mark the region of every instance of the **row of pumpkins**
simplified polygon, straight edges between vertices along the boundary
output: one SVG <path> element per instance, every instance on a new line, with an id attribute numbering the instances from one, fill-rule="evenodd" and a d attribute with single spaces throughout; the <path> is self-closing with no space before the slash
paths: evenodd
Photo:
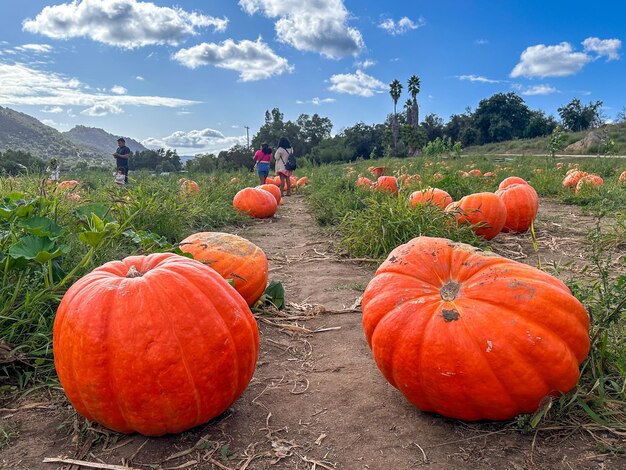
<path id="1" fill-rule="evenodd" d="M 513 176 L 502 180 L 496 193 L 486 192 L 476 193 L 465 196 L 455 202 L 447 192 L 438 188 L 427 188 L 410 193 L 409 200 L 413 207 L 426 204 L 433 204 L 446 211 L 454 214 L 459 223 L 470 224 L 475 233 L 487 240 L 491 240 L 501 232 L 525 232 L 530 228 L 538 212 L 539 202 L 538 196 L 534 188 L 520 177 Z M 369 184 L 361 177 L 357 178 L 356 186 L 362 188 L 371 188 L 392 193 L 398 195 L 398 180 L 392 176 L 379 176 L 377 182 Z"/>
<path id="2" fill-rule="evenodd" d="M 157 435 L 180 432 L 207 422 L 222 413 L 241 396 L 254 374 L 259 350 L 259 332 L 250 308 L 264 292 L 268 277 L 268 258 L 258 246 L 233 234 L 205 232 L 192 235 L 180 243 L 181 250 L 192 255 L 193 259 L 170 253 L 135 256 L 107 263 L 78 280 L 64 295 L 54 320 L 53 339 L 55 365 L 61 383 L 71 403 L 80 414 L 118 432 Z M 393 250 L 365 289 L 362 304 L 364 333 L 375 361 L 385 378 L 419 409 L 465 420 L 500 420 L 536 411 L 546 396 L 564 394 L 577 384 L 580 364 L 589 352 L 589 318 L 584 308 L 561 281 L 533 267 L 445 239 L 419 237 Z M 506 187 L 529 186 L 518 183 Z"/>

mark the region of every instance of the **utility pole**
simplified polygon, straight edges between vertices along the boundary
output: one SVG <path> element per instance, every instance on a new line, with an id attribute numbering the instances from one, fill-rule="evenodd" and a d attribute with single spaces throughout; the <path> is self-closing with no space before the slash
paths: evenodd
<path id="1" fill-rule="evenodd" d="M 244 126 L 246 129 L 247 142 L 247 146 L 248 150 L 250 148 L 249 137 L 249 126 Z"/>

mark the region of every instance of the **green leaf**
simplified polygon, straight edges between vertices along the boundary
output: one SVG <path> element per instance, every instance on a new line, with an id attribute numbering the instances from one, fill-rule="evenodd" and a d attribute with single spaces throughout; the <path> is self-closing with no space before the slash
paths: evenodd
<path id="1" fill-rule="evenodd" d="M 36 216 L 22 221 L 19 225 L 26 231 L 37 236 L 46 236 L 52 238 L 56 238 L 62 234 L 63 230 L 61 227 L 52 220 L 46 217 Z"/>
<path id="2" fill-rule="evenodd" d="M 271 281 L 265 291 L 264 294 L 269 301 L 278 309 L 283 309 L 285 305 L 285 292 L 284 287 L 280 281 Z"/>
<path id="3" fill-rule="evenodd" d="M 92 213 L 91 216 L 91 221 L 90 225 L 97 231 L 99 232 L 104 231 L 105 227 L 105 224 L 103 220 L 94 213 Z"/>
<path id="4" fill-rule="evenodd" d="M 91 231 L 84 231 L 79 234 L 79 239 L 83 242 L 92 247 L 97 247 L 100 243 L 107 235 L 105 232 Z"/>
<path id="5" fill-rule="evenodd" d="M 107 215 L 109 209 L 106 205 L 99 203 L 93 203 L 89 204 L 86 204 L 74 209 L 74 213 L 78 219 L 84 222 L 88 222 L 91 218 L 92 214 L 94 214 L 101 220 L 113 221 L 113 218 L 109 215 L 111 214 Z"/>
<path id="6" fill-rule="evenodd" d="M 42 264 L 46 263 L 50 260 L 68 253 L 71 249 L 65 245 L 57 247 L 52 239 L 45 237 L 41 237 L 33 235 L 28 235 L 9 247 L 9 256 L 16 259 L 21 258 L 30 260 L 34 260 Z"/>

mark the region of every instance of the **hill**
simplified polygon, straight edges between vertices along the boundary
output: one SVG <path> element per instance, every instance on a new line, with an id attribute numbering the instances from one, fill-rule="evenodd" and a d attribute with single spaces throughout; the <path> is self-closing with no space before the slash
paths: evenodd
<path id="1" fill-rule="evenodd" d="M 0 151 L 12 150 L 26 152 L 32 155 L 46 160 L 50 158 L 74 159 L 82 157 L 92 157 L 96 156 L 91 152 L 73 142 L 57 130 L 44 124 L 32 116 L 7 108 L 0 107 Z"/>
<path id="2" fill-rule="evenodd" d="M 117 138 L 121 137 L 109 133 L 101 128 L 94 128 L 81 125 L 77 125 L 69 131 L 63 133 L 67 138 L 91 152 L 108 156 L 115 151 Z M 124 135 L 127 145 L 133 153 L 149 150 L 137 141 Z"/>

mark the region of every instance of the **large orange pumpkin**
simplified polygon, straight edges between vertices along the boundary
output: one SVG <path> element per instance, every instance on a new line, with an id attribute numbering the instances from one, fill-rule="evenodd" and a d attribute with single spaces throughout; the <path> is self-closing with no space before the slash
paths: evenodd
<path id="1" fill-rule="evenodd" d="M 503 189 L 511 185 L 516 184 L 526 184 L 527 186 L 528 182 L 527 181 L 520 177 L 515 176 L 511 176 L 504 179 L 499 185 L 498 189 Z"/>
<path id="2" fill-rule="evenodd" d="M 255 188 L 267 191 L 271 194 L 273 195 L 276 200 L 277 204 L 280 204 L 282 196 L 281 195 L 281 191 L 279 187 L 272 183 L 266 183 L 266 184 L 258 186 Z"/>
<path id="3" fill-rule="evenodd" d="M 589 318 L 584 308 L 561 281 L 533 267 L 480 251 L 473 247 L 438 238 L 419 237 L 393 250 L 367 286 L 362 301 L 364 331 L 377 365 L 387 380 L 419 409 L 465 420 L 501 420 L 536 411 L 545 396 L 566 393 L 576 385 L 579 375 L 579 366 L 589 351 Z"/>
<path id="4" fill-rule="evenodd" d="M 444 209 L 448 212 L 453 212 L 460 223 L 467 223 L 472 225 L 472 230 L 478 235 L 487 240 L 493 239 L 503 229 L 507 216 L 506 207 L 502 200 L 494 193 L 482 192 L 465 196 L 458 201 L 452 203 Z"/>
<path id="5" fill-rule="evenodd" d="M 528 184 L 512 184 L 496 191 L 495 194 L 502 199 L 507 210 L 507 214 L 504 226 L 502 232 L 526 232 L 531 226 L 537 214 L 539 206 L 539 198 L 534 188 Z"/>
<path id="6" fill-rule="evenodd" d="M 382 191 L 388 192 L 397 195 L 398 193 L 398 185 L 396 177 L 392 176 L 380 176 L 377 180 L 376 185 L 376 189 Z"/>
<path id="7" fill-rule="evenodd" d="M 272 217 L 275 213 L 277 208 L 277 204 L 276 200 L 272 194 L 265 190 L 247 187 L 241 190 L 236 194 L 233 200 L 233 206 L 238 210 L 255 218 L 263 218 Z"/>
<path id="8" fill-rule="evenodd" d="M 219 232 L 200 232 L 187 237 L 179 244 L 182 251 L 193 255 L 194 259 L 206 264 L 216 271 L 224 278 L 233 280 L 233 286 L 251 307 L 263 293 L 266 287 L 268 276 L 268 261 L 264 252 L 256 245 L 244 238 L 231 234 Z"/>
<path id="9" fill-rule="evenodd" d="M 444 209 L 453 202 L 452 197 L 445 191 L 438 188 L 427 188 L 422 190 L 413 192 L 410 196 L 409 199 L 411 206 L 414 207 L 418 205 L 433 204 L 438 206 L 442 209 Z"/>
<path id="10" fill-rule="evenodd" d="M 258 332 L 255 320 L 243 298 L 216 272 L 200 262 L 170 253 L 160 253 L 147 256 L 133 256 L 101 266 L 77 281 L 65 294 L 58 308 L 53 329 L 53 345 L 55 365 L 59 379 L 71 403 L 81 415 L 116 431 L 126 433 L 136 432 L 153 436 L 180 432 L 206 422 L 219 415 L 235 402 L 245 389 L 253 375 L 258 354 Z"/>

